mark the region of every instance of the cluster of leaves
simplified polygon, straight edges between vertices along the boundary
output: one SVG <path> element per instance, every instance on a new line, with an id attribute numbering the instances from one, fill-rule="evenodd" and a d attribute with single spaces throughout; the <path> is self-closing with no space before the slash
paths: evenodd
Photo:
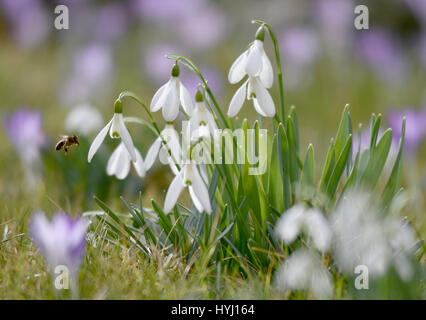
<path id="1" fill-rule="evenodd" d="M 150 256 L 150 246 L 176 253 L 185 260 L 188 265 L 201 261 L 206 266 L 219 263 L 229 269 L 237 268 L 246 273 L 266 270 L 277 263 L 292 251 L 290 247 L 285 247 L 275 239 L 273 229 L 276 221 L 283 212 L 297 202 L 303 201 L 310 206 L 319 207 L 326 212 L 332 210 L 338 200 L 351 189 L 361 188 L 376 192 L 378 182 L 390 152 L 392 132 L 389 128 L 378 141 L 381 116 L 371 116 L 371 139 L 370 148 L 357 151 L 354 161 L 352 157 L 352 123 L 348 106 L 344 110 L 336 135 L 331 141 L 319 181 L 315 177 L 315 159 L 313 146 L 309 144 L 303 162 L 300 157 L 298 121 L 295 108 L 293 106 L 285 122 L 279 122 L 275 132 L 268 135 L 267 158 L 268 162 L 267 171 L 262 175 L 250 175 L 248 170 L 251 166 L 247 160 L 244 164 L 208 164 L 209 180 L 209 193 L 214 212 L 210 215 L 198 212 L 194 206 L 189 208 L 180 203 L 169 215 L 165 214 L 158 203 L 152 200 L 152 207 L 148 208 L 143 205 L 141 195 L 139 204 L 132 204 L 121 198 L 129 214 L 117 214 L 98 198 L 94 198 L 106 215 L 98 217 L 109 226 L 108 238 L 115 243 L 121 236 L 125 237 L 146 255 Z M 402 135 L 397 156 L 391 173 L 381 194 L 384 207 L 388 207 L 399 190 L 403 141 Z M 244 129 L 247 139 L 247 131 L 250 127 L 248 121 L 244 120 L 238 126 Z M 261 124 L 256 120 L 252 127 L 255 131 L 256 136 L 260 134 Z M 258 153 L 262 147 L 255 138 Z M 402 132 L 406 131 L 404 121 Z"/>

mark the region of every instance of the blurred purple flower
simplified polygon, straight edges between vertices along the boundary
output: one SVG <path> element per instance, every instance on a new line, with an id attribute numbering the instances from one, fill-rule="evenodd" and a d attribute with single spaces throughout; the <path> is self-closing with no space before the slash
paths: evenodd
<path id="1" fill-rule="evenodd" d="M 286 29 L 280 34 L 279 39 L 280 52 L 281 52 L 284 60 L 287 60 L 287 63 L 300 65 L 302 66 L 311 64 L 315 59 L 318 55 L 319 51 L 319 45 L 318 40 L 316 34 L 312 31 L 306 28 L 300 27 L 294 27 L 292 28 Z"/>
<path id="2" fill-rule="evenodd" d="M 426 1 L 422 0 L 405 0 L 405 1 L 407 5 L 412 11 L 419 21 L 423 23 L 425 22 L 426 12 Z"/>
<path id="3" fill-rule="evenodd" d="M 80 218 L 75 220 L 63 212 L 57 212 L 50 223 L 43 212 L 39 211 L 34 214 L 29 226 L 29 232 L 34 242 L 45 257 L 53 271 L 59 265 L 64 265 L 68 267 L 73 277 L 76 276 L 81 265 L 85 250 L 86 242 L 85 236 L 88 225 L 88 221 L 84 218 Z"/>
<path id="4" fill-rule="evenodd" d="M 20 1 L 12 0 L 0 0 L 0 6 L 4 11 L 6 18 L 10 25 L 13 38 L 16 44 L 20 47 L 26 49 L 30 49 L 42 43 L 47 37 L 50 30 L 50 24 L 53 23 L 39 0 L 24 0 Z"/>
<path id="5" fill-rule="evenodd" d="M 316 33 L 309 29 L 304 27 L 294 27 L 283 30 L 279 36 L 279 43 L 281 56 L 283 60 L 284 70 L 284 78 L 285 86 L 289 88 L 290 90 L 309 83 L 309 75 L 312 73 L 310 69 L 315 61 L 319 54 L 319 43 Z"/>
<path id="6" fill-rule="evenodd" d="M 187 13 L 197 9 L 205 4 L 206 0 L 164 0 L 160 1 L 156 0 L 132 0 L 132 6 L 134 11 L 142 17 L 148 20 L 152 20 L 158 22 L 172 22 L 171 20 L 179 19 L 189 14 Z"/>
<path id="7" fill-rule="evenodd" d="M 395 142 L 399 141 L 401 136 L 402 124 L 402 119 L 405 115 L 406 119 L 406 127 L 404 145 L 404 149 L 408 154 L 412 155 L 416 153 L 420 146 L 426 134 L 426 106 L 422 109 L 418 110 L 414 108 L 408 108 L 404 110 L 398 111 L 390 111 L 387 116 L 389 124 L 393 131 L 393 138 Z"/>
<path id="8" fill-rule="evenodd" d="M 99 95 L 110 84 L 113 71 L 113 62 L 112 51 L 110 47 L 104 44 L 98 43 L 92 43 L 87 46 L 79 50 L 74 57 L 73 62 L 73 70 L 70 75 L 60 93 L 62 99 L 65 103 L 70 105 L 88 101 L 90 101 L 94 94 Z"/>
<path id="9" fill-rule="evenodd" d="M 125 31 L 127 27 L 128 23 L 128 14 L 125 6 L 120 3 L 113 3 L 100 7 L 95 24 L 95 35 L 97 39 L 102 40 L 112 40 L 116 39 L 122 35 Z"/>
<path id="10" fill-rule="evenodd" d="M 346 30 L 352 27 L 353 23 L 354 11 L 354 5 L 351 0 L 347 1 L 335 0 L 316 0 L 314 6 L 314 14 L 318 21 L 321 28 L 326 32 L 330 32 L 334 34 L 343 30 Z"/>
<path id="11" fill-rule="evenodd" d="M 224 81 L 223 76 L 218 70 L 208 67 L 200 67 L 200 70 L 203 76 L 206 80 L 212 92 L 215 96 L 220 95 L 223 88 L 222 85 Z M 201 82 L 200 78 L 193 72 L 189 70 L 184 70 L 181 75 L 181 80 L 190 93 L 192 98 L 194 99 L 198 84 L 202 83 Z"/>
<path id="12" fill-rule="evenodd" d="M 176 30 L 181 38 L 186 44 L 196 48 L 207 48 L 219 42 L 226 33 L 227 21 L 225 13 L 212 6 L 206 6 L 180 20 L 176 25 Z"/>
<path id="13" fill-rule="evenodd" d="M 418 47 L 417 51 L 419 56 L 420 61 L 423 65 L 425 69 L 426 67 L 426 30 L 422 35 L 418 42 Z"/>
<path id="14" fill-rule="evenodd" d="M 11 142 L 25 164 L 29 165 L 35 161 L 40 157 L 40 150 L 47 140 L 42 128 L 42 117 L 41 112 L 37 110 L 33 111 L 25 107 L 24 107 L 17 110 L 6 118 L 5 125 L 5 130 Z"/>
<path id="15" fill-rule="evenodd" d="M 181 54 L 186 55 L 187 53 L 183 52 L 181 49 L 169 44 L 162 44 L 155 46 L 151 46 L 148 48 L 144 47 L 143 57 L 142 58 L 143 70 L 148 72 L 149 76 L 159 83 L 163 83 L 165 79 L 170 78 L 171 71 L 174 61 L 166 58 L 165 55 L 168 54 Z"/>
<path id="16" fill-rule="evenodd" d="M 380 75 L 392 82 L 397 81 L 401 81 L 404 75 L 405 69 L 405 65 L 401 51 L 397 44 L 390 34 L 387 31 L 379 29 L 369 29 L 371 30 L 366 30 L 360 34 L 359 41 L 359 52 L 361 56 L 365 61 L 368 64 Z"/>

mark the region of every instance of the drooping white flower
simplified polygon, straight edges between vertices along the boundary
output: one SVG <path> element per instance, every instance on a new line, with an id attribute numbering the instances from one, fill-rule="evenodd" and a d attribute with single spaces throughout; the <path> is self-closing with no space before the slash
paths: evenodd
<path id="1" fill-rule="evenodd" d="M 249 79 L 243 83 L 243 84 L 236 92 L 231 100 L 228 111 L 228 116 L 233 117 L 237 115 L 244 103 L 245 99 L 252 100 L 256 112 L 265 117 L 273 117 L 275 114 L 275 106 L 272 98 L 268 91 L 263 85 L 259 77 L 253 77 L 249 76 Z"/>
<path id="2" fill-rule="evenodd" d="M 273 83 L 273 70 L 272 65 L 269 59 L 264 50 L 263 43 L 263 39 L 258 36 L 256 37 L 260 39 L 255 40 L 246 51 L 239 56 L 232 65 L 228 75 L 228 79 L 231 84 L 234 84 L 239 82 L 247 75 L 251 77 L 259 77 L 262 83 L 265 88 L 270 88 Z"/>
<path id="3" fill-rule="evenodd" d="M 98 110 L 89 104 L 85 104 L 76 105 L 69 113 L 65 121 L 65 126 L 66 130 L 71 132 L 75 131 L 79 134 L 86 136 L 100 129 L 103 124 L 103 120 L 102 116 Z"/>
<path id="4" fill-rule="evenodd" d="M 299 204 L 292 207 L 285 212 L 283 214 L 279 219 L 275 227 L 275 231 L 278 238 L 287 244 L 294 242 L 298 235 L 303 231 L 304 231 L 312 238 L 313 242 L 318 249 L 323 252 L 328 250 L 331 244 L 332 236 L 332 230 L 327 220 L 322 213 L 322 212 L 317 209 L 311 208 L 307 208 L 303 205 Z"/>
<path id="5" fill-rule="evenodd" d="M 120 101 L 116 101 L 115 108 L 115 112 L 112 119 L 108 123 L 98 134 L 93 141 L 90 147 L 88 155 L 88 162 L 90 163 L 93 157 L 97 151 L 104 140 L 109 130 L 110 137 L 114 139 L 120 138 L 124 144 L 133 162 L 137 162 L 136 154 L 132 139 L 125 125 L 125 124 L 122 112 L 122 106 Z"/>
<path id="6" fill-rule="evenodd" d="M 169 164 L 172 170 L 175 175 L 179 173 L 179 171 L 176 164 L 179 164 L 180 158 L 181 149 L 179 140 L 179 136 L 172 124 L 166 124 L 165 128 L 161 131 L 160 135 L 154 142 L 149 149 L 146 156 L 145 161 L 145 171 L 147 171 L 151 168 L 160 152 L 160 161 L 165 164 Z M 171 157 L 168 151 L 169 149 L 172 156 Z"/>
<path id="7" fill-rule="evenodd" d="M 305 249 L 299 249 L 290 255 L 290 256 L 280 268 L 276 272 L 274 280 L 276 286 L 280 291 L 293 290 L 305 290 L 310 289 L 315 297 L 322 299 L 331 298 L 333 293 L 333 288 L 330 274 L 326 268 L 322 265 L 321 260 L 318 255 Z"/>
<path id="8" fill-rule="evenodd" d="M 129 173 L 131 163 L 132 163 L 138 176 L 142 178 L 145 176 L 145 169 L 143 159 L 139 151 L 135 147 L 134 150 L 136 157 L 136 161 L 132 161 L 131 157 L 125 146 L 123 142 L 121 142 L 114 151 L 111 155 L 108 161 L 106 170 L 108 175 L 115 175 L 117 179 L 121 180 L 126 178 Z"/>
<path id="9" fill-rule="evenodd" d="M 256 111 L 261 115 L 265 117 L 273 117 L 275 114 L 275 105 L 267 89 L 271 87 L 273 83 L 273 69 L 271 63 L 264 50 L 263 45 L 264 33 L 264 29 L 262 26 L 256 34 L 256 39 L 245 52 L 238 57 L 231 67 L 228 75 L 228 79 L 231 84 L 237 83 L 243 79 L 248 74 L 248 79 L 235 93 L 230 103 L 228 111 L 228 116 L 233 117 L 239 112 L 246 98 L 252 100 Z"/>
<path id="10" fill-rule="evenodd" d="M 181 82 L 179 76 L 179 68 L 176 63 L 172 69 L 171 76 L 170 80 L 158 89 L 153 98 L 151 102 L 150 108 L 153 113 L 161 109 L 162 109 L 162 114 L 165 121 L 169 122 L 174 121 L 177 117 L 179 113 L 179 106 L 182 105 L 183 109 L 188 115 L 192 115 L 193 107 L 191 97 L 188 91 L 185 87 Z"/>
<path id="11" fill-rule="evenodd" d="M 389 214 L 384 215 L 367 194 L 357 193 L 352 192 L 348 194 L 339 204 L 331 214 L 331 221 L 333 230 L 335 235 L 334 248 L 335 261 L 344 272 L 352 273 L 357 265 L 364 265 L 368 267 L 369 274 L 376 277 L 382 276 L 388 271 L 390 266 L 394 266 L 402 280 L 407 281 L 411 279 L 413 273 L 413 269 L 410 261 L 411 249 L 414 247 L 416 238 L 413 229 L 407 224 L 401 223 L 399 218 Z"/>
<path id="12" fill-rule="evenodd" d="M 201 92 L 198 89 L 195 98 L 196 102 L 194 110 L 189 122 L 188 131 L 189 129 L 188 135 L 192 141 L 196 140 L 199 138 L 205 138 L 209 137 L 214 136 L 214 133 L 218 128 L 212 113 L 208 110 L 203 99 Z"/>
<path id="13" fill-rule="evenodd" d="M 187 186 L 193 203 L 199 212 L 203 212 L 204 211 L 210 214 L 212 211 L 208 190 L 198 171 L 196 164 L 193 162 L 189 162 L 191 163 L 186 164 L 182 169 L 175 177 L 172 181 L 167 192 L 164 205 L 164 212 L 168 213 L 172 210 L 176 203 L 179 196 L 184 188 Z"/>

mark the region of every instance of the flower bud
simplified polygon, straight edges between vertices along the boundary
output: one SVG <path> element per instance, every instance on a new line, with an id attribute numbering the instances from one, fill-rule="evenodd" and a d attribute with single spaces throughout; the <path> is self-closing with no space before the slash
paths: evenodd
<path id="1" fill-rule="evenodd" d="M 203 96 L 201 92 L 197 89 L 195 96 L 195 101 L 198 102 L 203 102 Z"/>
<path id="2" fill-rule="evenodd" d="M 177 63 L 173 66 L 171 73 L 172 76 L 175 77 L 179 77 L 180 71 L 180 69 Z"/>
<path id="3" fill-rule="evenodd" d="M 262 26 L 260 26 L 257 31 L 255 37 L 256 40 L 259 40 L 263 42 L 264 40 L 265 32 L 265 28 Z"/>
<path id="4" fill-rule="evenodd" d="M 121 115 L 122 111 L 123 107 L 122 108 L 122 103 L 120 99 L 117 99 L 114 104 L 114 113 L 120 113 Z"/>

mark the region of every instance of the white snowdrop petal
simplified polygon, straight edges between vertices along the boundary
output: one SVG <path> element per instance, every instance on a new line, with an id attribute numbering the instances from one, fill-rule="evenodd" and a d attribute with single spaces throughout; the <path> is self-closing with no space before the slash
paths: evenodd
<path id="1" fill-rule="evenodd" d="M 150 110 L 153 112 L 155 112 L 162 108 L 165 100 L 165 96 L 168 94 L 169 86 L 169 82 L 171 81 L 168 81 L 157 90 L 152 99 L 150 106 Z"/>
<path id="2" fill-rule="evenodd" d="M 123 151 L 125 151 L 123 143 L 121 142 L 113 152 L 110 157 L 108 161 L 106 170 L 108 175 L 114 175 L 117 170 L 118 161 L 120 153 Z"/>
<path id="3" fill-rule="evenodd" d="M 263 112 L 264 116 L 269 117 L 273 117 L 275 114 L 275 106 L 272 98 L 267 89 L 258 81 L 256 81 L 255 92 L 258 105 L 257 107 L 261 109 Z"/>
<path id="4" fill-rule="evenodd" d="M 194 205 L 199 212 L 203 212 L 204 210 L 203 206 L 197 197 L 194 190 L 193 186 L 190 186 L 188 187 L 191 198 Z"/>
<path id="5" fill-rule="evenodd" d="M 120 115 L 122 120 L 122 114 L 114 113 L 109 133 L 111 138 L 113 139 L 117 139 L 120 138 L 121 134 L 121 130 Z"/>
<path id="6" fill-rule="evenodd" d="M 272 65 L 268 57 L 264 51 L 262 54 L 262 68 L 261 72 L 259 76 L 262 83 L 265 87 L 266 88 L 271 88 L 273 83 L 274 74 Z"/>
<path id="7" fill-rule="evenodd" d="M 184 85 L 179 81 L 180 101 L 183 108 L 186 113 L 190 116 L 192 115 L 193 111 L 193 106 L 191 97 L 188 91 Z"/>
<path id="8" fill-rule="evenodd" d="M 133 162 L 133 165 L 139 177 L 143 178 L 145 175 L 145 171 L 144 162 L 142 156 L 139 151 L 135 148 L 136 160 L 136 162 Z"/>
<path id="9" fill-rule="evenodd" d="M 178 90 L 175 82 L 170 83 L 170 89 L 168 93 L 163 107 L 162 108 L 162 114 L 165 121 L 169 122 L 174 121 L 177 117 L 179 113 L 179 106 L 180 104 Z"/>
<path id="10" fill-rule="evenodd" d="M 246 62 L 245 71 L 248 75 L 253 77 L 258 76 L 261 70 L 262 66 L 262 58 L 261 49 L 260 49 L 258 44 L 259 43 L 255 42 L 260 40 L 256 40 L 249 50 L 249 51 Z"/>
<path id="11" fill-rule="evenodd" d="M 90 163 L 94 155 L 97 151 L 104 140 L 107 134 L 109 129 L 112 122 L 112 119 L 98 134 L 93 141 L 90 147 L 88 154 L 88 162 Z"/>
<path id="12" fill-rule="evenodd" d="M 178 198 L 182 191 L 184 187 L 182 176 L 183 172 L 180 172 L 172 181 L 167 192 L 164 205 L 164 211 L 166 214 L 170 212 L 172 210 L 176 203 Z"/>
<path id="13" fill-rule="evenodd" d="M 246 87 L 248 82 L 246 81 L 236 92 L 231 100 L 228 110 L 228 113 L 227 113 L 229 117 L 232 117 L 236 116 L 242 107 L 244 103 L 246 94 Z"/>
<path id="14" fill-rule="evenodd" d="M 125 179 L 128 175 L 130 171 L 131 161 L 130 156 L 126 149 L 124 148 L 123 147 L 123 152 L 120 153 L 117 162 L 117 166 L 116 170 L 115 175 L 117 179 L 121 180 Z"/>
<path id="15" fill-rule="evenodd" d="M 228 81 L 232 84 L 239 83 L 246 74 L 245 69 L 248 53 L 249 52 L 245 51 L 235 60 L 230 69 L 228 76 Z"/>
<path id="16" fill-rule="evenodd" d="M 146 156 L 145 161 L 144 168 L 145 166 L 145 171 L 148 171 L 152 166 L 156 159 L 159 152 L 161 146 L 161 142 L 162 142 L 160 137 L 158 137 L 151 146 L 148 151 Z"/>
<path id="17" fill-rule="evenodd" d="M 313 209 L 306 210 L 305 226 L 315 245 L 319 250 L 323 252 L 327 251 L 330 247 L 332 238 L 332 231 L 329 225 L 327 220 L 319 210 Z"/>
<path id="18" fill-rule="evenodd" d="M 282 215 L 277 222 L 275 228 L 275 232 L 278 238 L 288 244 L 293 242 L 299 234 L 301 230 L 305 208 L 303 205 L 296 205 L 285 211 Z"/>
<path id="19" fill-rule="evenodd" d="M 125 125 L 122 114 L 119 114 L 120 126 L 120 132 L 121 138 L 126 148 L 130 155 L 130 157 L 132 161 L 136 161 L 136 156 L 134 147 L 132 139 Z"/>
<path id="20" fill-rule="evenodd" d="M 199 200 L 203 207 L 206 212 L 210 214 L 212 211 L 208 190 L 201 177 L 195 165 L 191 165 L 193 166 L 193 168 L 192 187 L 194 188 L 194 192 L 196 196 L 197 199 Z"/>

